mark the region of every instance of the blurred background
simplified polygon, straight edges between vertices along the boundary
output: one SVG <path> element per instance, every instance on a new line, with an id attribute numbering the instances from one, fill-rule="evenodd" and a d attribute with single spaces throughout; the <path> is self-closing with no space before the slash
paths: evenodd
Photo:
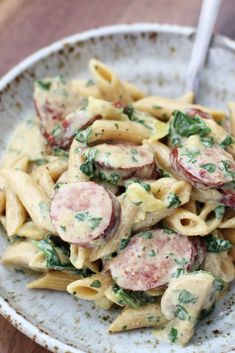
<path id="1" fill-rule="evenodd" d="M 0 0 L 0 77 L 4 74 L 22 59 L 39 49 L 63 37 L 92 28 L 120 23 L 149 22 L 155 22 L 173 24 L 188 26 L 196 26 L 199 12 L 202 0 L 83 0 Z M 40 347 L 29 339 L 16 330 L 13 326 L 0 316 L 0 353 L 47 353 L 46 349 Z M 215 32 L 228 36 L 235 40 L 235 0 L 223 0 L 222 3 Z"/>
<path id="2" fill-rule="evenodd" d="M 189 26 L 196 26 L 199 12 L 201 4 L 201 0 L 96 0 L 0 0 L 0 76 L 21 60 L 38 49 L 47 45 L 56 40 L 69 35 L 92 28 L 119 23 L 148 22 L 154 22 L 174 24 Z M 230 37 L 235 39 L 235 23 L 234 19 L 235 11 L 235 0 L 223 0 L 216 28 L 216 32 Z"/>

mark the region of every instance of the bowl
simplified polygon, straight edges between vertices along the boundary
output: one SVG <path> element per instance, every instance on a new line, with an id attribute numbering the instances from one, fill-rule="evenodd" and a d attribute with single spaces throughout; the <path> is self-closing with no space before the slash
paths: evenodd
<path id="1" fill-rule="evenodd" d="M 184 79 L 194 39 L 195 30 L 191 28 L 153 24 L 135 24 L 131 25 L 118 25 L 92 30 L 63 39 L 37 52 L 16 66 L 0 80 L 0 150 L 4 152 L 9 138 L 18 122 L 33 114 L 33 83 L 35 79 L 60 74 L 69 79 L 77 77 L 89 79 L 88 61 L 93 57 L 105 62 L 123 78 L 136 84 L 148 94 L 164 95 L 170 97 L 177 97 L 184 93 Z M 211 317 L 197 327 L 195 335 L 188 347 L 184 348 L 157 342 L 150 330 L 140 330 L 109 335 L 106 330 L 112 320 L 117 315 L 117 310 L 111 312 L 95 309 L 93 303 L 77 300 L 68 294 L 42 290 L 33 291 L 25 288 L 30 280 L 29 276 L 11 271 L 0 265 L 0 313 L 4 316 L 17 328 L 39 344 L 55 353 L 123 353 L 127 352 L 138 353 L 164 353 L 168 352 L 203 353 L 222 353 L 234 351 L 235 343 L 235 334 L 234 321 L 235 317 L 234 286 L 232 286 Z M 227 38 L 219 36 L 213 39 L 206 63 L 202 72 L 198 97 L 200 103 L 225 109 L 228 101 L 235 100 L 235 43 Z M 4 237 L 0 237 L 0 255 L 4 252 L 7 242 Z"/>

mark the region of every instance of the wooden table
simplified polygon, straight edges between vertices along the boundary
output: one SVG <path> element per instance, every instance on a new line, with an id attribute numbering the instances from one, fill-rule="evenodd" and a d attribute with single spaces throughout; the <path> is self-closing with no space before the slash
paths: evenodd
<path id="1" fill-rule="evenodd" d="M 154 22 L 176 24 L 190 26 L 196 26 L 201 0 L 195 0 L 89 0 L 0 0 L 0 77 L 22 59 L 42 47 L 47 45 L 56 40 L 77 32 L 96 27 L 118 23 L 149 22 Z M 0 353 L 46 353 L 48 351 L 40 347 L 18 331 L 0 316 Z M 235 12 L 235 0 L 224 0 L 222 6 L 218 22 L 216 28 L 216 32 L 229 36 L 235 39 L 235 24 L 234 20 Z"/>

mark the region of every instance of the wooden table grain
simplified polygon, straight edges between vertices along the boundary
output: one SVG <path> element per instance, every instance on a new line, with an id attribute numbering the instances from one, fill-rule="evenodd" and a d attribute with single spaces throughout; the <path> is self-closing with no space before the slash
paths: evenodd
<path id="1" fill-rule="evenodd" d="M 4 74 L 17 63 L 24 58 L 40 48 L 49 44 L 56 40 L 74 33 L 101 26 L 119 23 L 150 22 L 166 23 L 190 26 L 196 26 L 201 0 L 91 0 L 0 0 L 0 77 Z M 18 331 L 2 317 L 0 317 L 0 353 L 48 353 L 46 349 L 40 347 Z M 235 39 L 235 24 L 234 20 L 235 12 L 235 0 L 223 0 L 219 17 L 215 31 Z"/>

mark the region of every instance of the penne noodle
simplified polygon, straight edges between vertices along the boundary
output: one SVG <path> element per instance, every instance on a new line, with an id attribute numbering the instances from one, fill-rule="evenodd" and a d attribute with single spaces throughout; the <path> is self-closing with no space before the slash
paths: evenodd
<path id="1" fill-rule="evenodd" d="M 95 303 L 96 307 L 100 308 L 104 310 L 110 310 L 114 303 L 111 301 L 105 296 L 104 296 L 99 299 L 95 300 Z"/>
<path id="2" fill-rule="evenodd" d="M 179 97 L 179 100 L 185 103 L 192 104 L 194 103 L 195 97 L 193 92 L 186 92 L 186 93 Z"/>
<path id="3" fill-rule="evenodd" d="M 131 83 L 126 81 L 123 81 L 123 84 L 125 89 L 129 94 L 131 97 L 132 101 L 136 101 L 140 99 L 144 98 L 145 95 L 144 94 L 138 87 Z"/>
<path id="4" fill-rule="evenodd" d="M 38 186 L 35 182 L 32 177 L 22 171 L 4 170 L 3 172 L 8 181 L 10 186 L 18 197 L 34 223 L 39 227 L 47 231 L 52 234 L 56 234 L 50 218 L 49 212 L 50 204 L 47 197 L 43 194 Z"/>
<path id="5" fill-rule="evenodd" d="M 8 236 L 11 236 L 17 234 L 17 232 L 21 226 L 22 226 L 26 219 L 27 214 L 25 209 L 17 195 L 15 193 L 11 188 L 7 186 L 6 191 L 6 231 Z"/>
<path id="6" fill-rule="evenodd" d="M 7 248 L 1 259 L 1 263 L 5 265 L 11 266 L 17 268 L 21 268 L 32 269 L 29 265 L 30 261 L 41 252 L 28 240 L 26 241 L 17 241 L 7 247 Z"/>
<path id="7" fill-rule="evenodd" d="M 54 191 L 55 184 L 48 170 L 44 170 L 39 180 L 39 184 L 42 188 L 45 193 L 49 199 L 52 199 L 54 195 L 55 189 Z"/>
<path id="8" fill-rule="evenodd" d="M 89 65 L 90 70 L 95 78 L 97 86 L 102 95 L 103 98 L 109 101 L 121 101 L 126 104 L 131 102 L 132 100 L 131 96 L 127 90 L 125 89 L 125 85 L 121 82 L 115 73 L 105 65 L 99 61 L 95 59 L 91 59 Z"/>
<path id="9" fill-rule="evenodd" d="M 228 103 L 229 113 L 229 118 L 231 133 L 234 137 L 235 135 L 235 104 L 234 102 L 230 102 Z"/>
<path id="10" fill-rule="evenodd" d="M 47 238 L 48 232 L 36 226 L 32 221 L 27 221 L 29 222 L 25 222 L 17 231 L 17 236 L 22 237 L 23 237 L 34 240 L 39 240 Z"/>
<path id="11" fill-rule="evenodd" d="M 161 311 L 160 304 L 155 303 L 153 304 L 148 304 L 139 308 L 126 307 L 118 317 L 114 321 L 109 328 L 109 332 L 114 333 L 112 332 L 117 332 L 129 330 L 138 328 L 151 327 L 160 327 L 166 323 L 167 321 Z"/>
<path id="12" fill-rule="evenodd" d="M 169 120 L 174 110 L 178 110 L 183 111 L 191 109 L 198 109 L 206 112 L 212 115 L 215 121 L 219 122 L 225 120 L 225 112 L 219 111 L 203 106 L 194 104 L 190 104 L 183 102 L 180 100 L 176 100 L 163 97 L 150 96 L 133 103 L 134 108 L 144 111 L 164 121 Z"/>
<path id="13" fill-rule="evenodd" d="M 98 99 L 102 98 L 102 94 L 100 93 L 99 89 L 95 83 L 94 81 L 90 80 L 78 79 L 80 80 L 73 81 L 73 84 L 76 85 L 76 88 L 79 93 L 82 97 L 91 97 L 98 98 Z"/>
<path id="14" fill-rule="evenodd" d="M 141 144 L 143 140 L 148 139 L 151 133 L 149 129 L 138 123 L 130 121 L 122 121 L 100 120 L 96 120 L 91 126 L 88 131 L 89 133 L 87 139 L 88 144 L 101 142 L 106 141 L 127 141 L 136 143 Z"/>
<path id="15" fill-rule="evenodd" d="M 82 151 L 83 145 L 75 139 L 74 139 L 71 145 L 69 153 L 68 168 L 68 181 L 71 183 L 79 181 L 89 181 L 89 177 L 88 177 L 81 171 L 80 167 L 84 162 L 85 161 L 83 156 L 82 155 Z"/>
<path id="16" fill-rule="evenodd" d="M 68 161 L 64 158 L 58 158 L 56 159 L 37 168 L 37 169 L 32 172 L 32 177 L 35 181 L 39 182 L 40 179 L 43 172 L 46 170 L 48 171 L 53 181 L 56 181 L 67 169 L 68 165 Z"/>
<path id="17" fill-rule="evenodd" d="M 92 276 L 81 279 L 78 280 L 68 285 L 67 290 L 69 293 L 79 298 L 89 300 L 96 300 L 101 299 L 104 295 L 105 290 L 106 290 L 113 281 L 113 280 L 110 274 L 106 272 L 100 272 L 100 273 L 92 275 Z"/>
<path id="18" fill-rule="evenodd" d="M 41 277 L 36 279 L 29 283 L 28 282 L 27 288 L 32 289 L 48 289 L 58 291 L 64 291 L 66 292 L 67 287 L 70 283 L 75 281 L 79 279 L 81 276 L 67 272 L 59 271 L 48 271 L 46 274 Z"/>

